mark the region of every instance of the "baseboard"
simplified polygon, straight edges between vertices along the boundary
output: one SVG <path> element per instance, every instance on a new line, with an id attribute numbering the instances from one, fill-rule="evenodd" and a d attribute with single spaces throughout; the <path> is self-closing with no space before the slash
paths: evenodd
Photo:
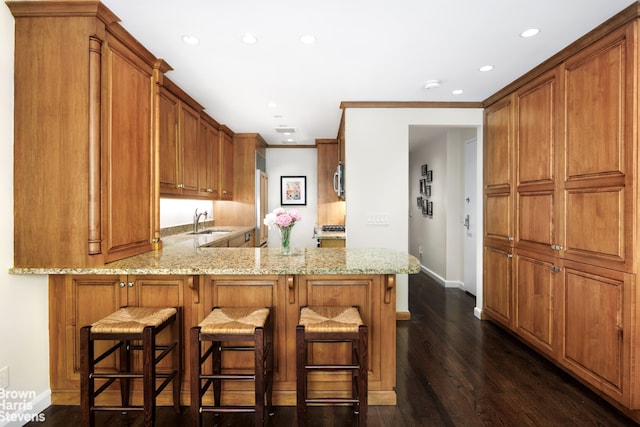
<path id="1" fill-rule="evenodd" d="M 396 320 L 399 321 L 407 321 L 411 319 L 411 313 L 407 311 L 397 311 L 396 314 Z"/>

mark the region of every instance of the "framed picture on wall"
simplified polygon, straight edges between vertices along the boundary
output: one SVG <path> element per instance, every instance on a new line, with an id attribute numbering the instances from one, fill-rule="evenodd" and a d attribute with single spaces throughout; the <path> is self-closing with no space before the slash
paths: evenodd
<path id="1" fill-rule="evenodd" d="M 426 181 L 428 182 L 432 182 L 432 170 L 428 170 L 426 173 Z"/>
<path id="2" fill-rule="evenodd" d="M 431 185 L 425 185 L 425 189 L 424 193 L 426 197 L 431 197 Z"/>
<path id="3" fill-rule="evenodd" d="M 423 198 L 421 197 L 417 197 L 417 205 L 420 209 L 422 206 L 422 202 Z"/>
<path id="4" fill-rule="evenodd" d="M 281 176 L 281 205 L 307 205 L 306 176 Z"/>
<path id="5" fill-rule="evenodd" d="M 425 176 L 427 174 L 427 170 L 428 170 L 427 164 L 425 164 L 421 166 L 421 172 L 422 176 Z"/>
<path id="6" fill-rule="evenodd" d="M 433 215 L 433 202 L 429 201 L 427 204 L 427 208 L 426 212 L 427 216 L 432 217 Z"/>
<path id="7" fill-rule="evenodd" d="M 427 199 L 422 199 L 422 214 L 425 215 L 427 214 L 428 204 L 429 203 Z"/>

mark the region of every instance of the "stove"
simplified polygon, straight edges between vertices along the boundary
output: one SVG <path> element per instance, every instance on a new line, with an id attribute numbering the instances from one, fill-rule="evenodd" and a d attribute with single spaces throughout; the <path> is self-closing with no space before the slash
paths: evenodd
<path id="1" fill-rule="evenodd" d="M 323 225 L 322 227 L 322 231 L 331 232 L 331 231 L 336 232 L 344 232 L 345 230 L 345 225 Z"/>

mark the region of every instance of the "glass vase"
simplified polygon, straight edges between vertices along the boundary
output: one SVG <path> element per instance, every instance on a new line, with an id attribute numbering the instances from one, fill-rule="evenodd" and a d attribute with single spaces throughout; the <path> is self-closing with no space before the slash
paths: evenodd
<path id="1" fill-rule="evenodd" d="M 290 245 L 290 237 L 292 226 L 287 227 L 280 227 L 281 241 L 281 246 L 280 251 L 281 255 L 289 255 L 292 253 L 292 249 Z"/>

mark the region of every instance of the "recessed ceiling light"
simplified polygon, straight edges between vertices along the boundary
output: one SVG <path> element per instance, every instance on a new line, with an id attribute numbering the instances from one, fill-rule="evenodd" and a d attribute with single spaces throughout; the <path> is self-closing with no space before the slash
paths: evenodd
<path id="1" fill-rule="evenodd" d="M 183 42 L 187 44 L 194 45 L 198 44 L 199 43 L 199 39 L 197 37 L 190 35 L 183 35 L 182 38 Z"/>
<path id="2" fill-rule="evenodd" d="M 483 72 L 490 71 L 494 68 L 492 65 L 487 65 L 480 67 L 480 69 L 479 70 Z"/>
<path id="3" fill-rule="evenodd" d="M 540 30 L 536 28 L 531 28 L 524 31 L 520 34 L 521 37 L 526 38 L 532 37 L 536 35 L 540 32 Z"/>
<path id="4" fill-rule="evenodd" d="M 269 102 L 268 105 L 269 108 L 275 108 L 277 107 L 277 103 L 273 102 Z"/>
<path id="5" fill-rule="evenodd" d="M 242 37 L 242 41 L 246 44 L 253 44 L 257 43 L 257 39 L 255 35 L 251 33 L 245 33 Z"/>
<path id="6" fill-rule="evenodd" d="M 304 35 L 299 38 L 301 43 L 308 45 L 315 43 L 316 39 L 313 35 Z"/>
<path id="7" fill-rule="evenodd" d="M 424 89 L 428 89 L 427 90 L 439 87 L 441 84 L 442 83 L 438 80 L 429 80 L 425 83 L 424 88 Z"/>
<path id="8" fill-rule="evenodd" d="M 454 95 L 459 95 L 463 93 L 463 90 L 459 89 L 455 89 L 457 90 L 453 90 L 452 93 Z"/>

